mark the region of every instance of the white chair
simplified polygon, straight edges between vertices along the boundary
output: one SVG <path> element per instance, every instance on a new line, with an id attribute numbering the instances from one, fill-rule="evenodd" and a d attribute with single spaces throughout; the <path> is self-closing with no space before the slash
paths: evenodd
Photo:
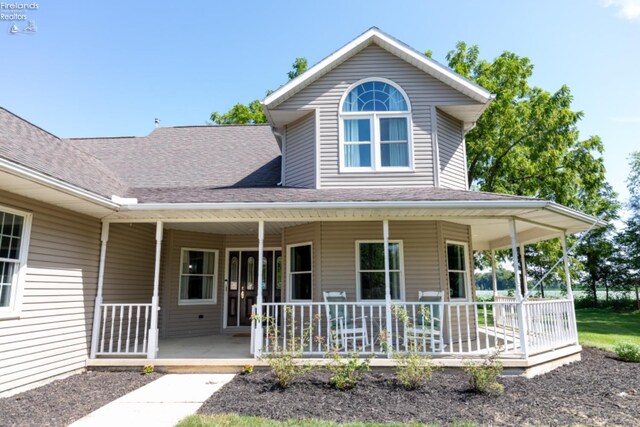
<path id="1" fill-rule="evenodd" d="M 418 300 L 421 304 L 416 307 L 417 311 L 413 324 L 405 327 L 404 336 L 406 345 L 413 344 L 417 351 L 421 348 L 429 348 L 433 351 L 441 351 L 443 348 L 442 323 L 442 317 L 444 297 L 442 291 L 419 291 L 418 296 Z M 409 313 L 410 316 L 414 313 Z"/>
<path id="2" fill-rule="evenodd" d="M 342 345 L 342 351 L 348 351 L 351 343 L 351 351 L 357 351 L 356 343 L 360 342 L 362 345 L 361 349 L 364 350 L 369 343 L 366 324 L 367 322 L 366 317 L 356 317 L 348 311 L 346 292 L 334 292 L 323 292 L 323 296 L 326 307 L 326 312 L 329 335 L 328 338 L 330 347 L 334 344 L 335 340 Z"/>

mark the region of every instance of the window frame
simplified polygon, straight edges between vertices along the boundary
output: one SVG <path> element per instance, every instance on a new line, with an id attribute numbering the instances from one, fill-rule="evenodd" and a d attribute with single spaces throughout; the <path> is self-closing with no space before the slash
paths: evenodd
<path id="1" fill-rule="evenodd" d="M 0 213 L 7 213 L 22 217 L 23 223 L 20 246 L 20 251 L 17 260 L 8 258 L 0 258 L 2 261 L 15 263 L 17 266 L 13 274 L 9 299 L 9 305 L 5 307 L 0 307 L 0 320 L 14 319 L 19 318 L 21 314 L 24 289 L 26 278 L 27 263 L 29 251 L 29 247 L 33 214 L 30 212 L 12 208 L 4 205 L 0 205 Z"/>
<path id="2" fill-rule="evenodd" d="M 313 280 L 314 261 L 313 242 L 301 242 L 303 243 L 298 243 L 286 245 L 286 272 L 287 302 L 313 302 L 313 293 L 314 287 Z M 310 246 L 311 260 L 311 271 L 307 271 L 291 272 L 291 249 L 303 246 Z M 292 274 L 308 274 L 311 274 L 311 299 L 292 299 L 292 282 L 291 278 Z"/>
<path id="3" fill-rule="evenodd" d="M 471 294 L 470 269 L 468 242 L 445 239 L 445 244 L 446 278 L 447 284 L 447 297 L 449 301 L 471 301 Z M 449 270 L 448 245 L 454 245 L 463 246 L 464 249 L 465 271 L 457 270 Z M 465 297 L 463 298 L 451 298 L 451 284 L 449 280 L 449 272 L 464 273 L 465 285 L 464 283 Z"/>
<path id="4" fill-rule="evenodd" d="M 379 299 L 362 299 L 361 290 L 361 280 L 360 275 L 362 271 L 360 268 L 360 244 L 365 243 L 379 243 L 384 245 L 384 240 L 368 239 L 366 240 L 356 240 L 355 244 L 356 248 L 355 266 L 356 282 L 356 300 L 366 302 L 384 302 L 385 299 L 377 300 Z M 392 299 L 392 301 L 405 301 L 405 268 L 404 259 L 403 240 L 388 240 L 388 244 L 399 244 L 400 286 L 400 299 Z M 364 270 L 364 272 L 376 272 L 380 270 Z M 395 272 L 396 270 L 390 270 L 390 272 Z M 384 269 L 379 271 L 384 272 Z"/>
<path id="5" fill-rule="evenodd" d="M 215 249 L 194 248 L 188 247 L 182 247 L 181 250 L 178 279 L 178 306 L 205 305 L 217 305 L 218 283 L 218 278 L 219 250 Z M 196 300 L 184 299 L 181 298 L 182 283 L 182 279 L 185 274 L 182 272 L 182 268 L 186 251 L 193 251 L 214 253 L 214 267 L 213 280 L 212 299 L 200 299 Z M 194 275 L 197 276 L 212 276 L 211 275 L 200 275 Z"/>
<path id="6" fill-rule="evenodd" d="M 359 80 L 351 85 L 343 94 L 338 107 L 339 154 L 339 171 L 342 173 L 369 173 L 373 172 L 377 173 L 390 172 L 414 172 L 414 160 L 412 110 L 411 104 L 409 98 L 404 90 L 397 84 L 389 79 L 378 77 L 372 77 Z M 380 82 L 388 84 L 396 89 L 403 96 L 407 106 L 407 111 L 375 111 L 367 112 L 363 111 L 347 112 L 343 112 L 343 107 L 349 93 L 358 86 L 368 82 Z M 407 134 L 408 166 L 382 166 L 382 161 L 381 146 L 383 143 L 380 139 L 380 118 L 406 118 L 407 122 Z M 371 137 L 371 167 L 351 167 L 345 166 L 345 145 L 357 144 L 357 142 L 349 142 L 345 141 L 344 119 L 367 119 L 370 121 Z"/>

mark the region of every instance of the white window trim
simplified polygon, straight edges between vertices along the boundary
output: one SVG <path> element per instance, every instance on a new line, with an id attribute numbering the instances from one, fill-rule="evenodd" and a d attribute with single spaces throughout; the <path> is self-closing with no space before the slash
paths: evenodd
<path id="1" fill-rule="evenodd" d="M 450 301 L 471 301 L 470 276 L 470 269 L 468 243 L 460 241 L 452 240 L 445 240 L 445 246 L 446 268 L 447 274 L 446 278 L 447 284 L 447 296 Z M 464 247 L 464 256 L 466 271 L 456 270 L 450 270 L 448 263 L 448 250 L 447 246 L 450 244 L 455 245 L 459 245 Z M 450 294 L 449 272 L 463 272 L 465 280 L 465 298 L 451 298 Z"/>
<path id="2" fill-rule="evenodd" d="M 16 319 L 20 317 L 22 308 L 22 303 L 27 270 L 27 263 L 31 231 L 32 220 L 33 214 L 29 212 L 19 210 L 0 205 L 0 211 L 23 217 L 23 226 L 20 245 L 20 252 L 18 260 L 18 268 L 13 277 L 10 297 L 9 306 L 0 308 L 0 320 Z"/>
<path id="3" fill-rule="evenodd" d="M 286 245 L 286 276 L 287 280 L 286 284 L 287 290 L 287 302 L 308 302 L 313 301 L 313 277 L 314 261 L 313 242 L 303 242 L 294 244 Z M 291 271 L 291 258 L 290 254 L 293 247 L 310 246 L 311 248 L 311 271 L 304 271 L 296 272 L 296 274 L 306 274 L 311 273 L 311 299 L 292 299 L 292 285 L 291 277 L 293 273 Z"/>
<path id="4" fill-rule="evenodd" d="M 384 244 L 384 240 L 356 240 L 355 244 L 356 246 L 356 257 L 355 261 L 356 279 L 356 297 L 357 301 L 374 302 L 384 302 L 384 299 L 380 300 L 368 299 L 365 300 L 361 298 L 360 259 L 360 244 L 365 243 L 377 243 Z M 392 301 L 405 301 L 405 268 L 404 261 L 403 240 L 389 240 L 388 244 L 399 244 L 400 270 L 400 299 L 392 299 Z M 396 271 L 390 269 L 390 271 Z"/>
<path id="5" fill-rule="evenodd" d="M 343 173 L 362 173 L 409 172 L 414 172 L 413 126 L 412 119 L 412 110 L 409 98 L 404 90 L 397 84 L 389 79 L 378 77 L 372 77 L 359 80 L 351 85 L 344 93 L 341 98 L 338 109 L 339 147 L 339 170 Z M 407 104 L 408 110 L 404 112 L 393 111 L 389 112 L 380 111 L 364 112 L 359 111 L 355 112 L 342 112 L 344 103 L 349 93 L 356 87 L 360 85 L 372 81 L 379 81 L 391 85 L 402 94 Z M 380 117 L 395 118 L 407 118 L 408 155 L 409 165 L 406 167 L 385 167 L 381 165 L 381 146 L 379 124 Z M 344 142 L 344 119 L 369 119 L 370 123 L 372 140 L 370 143 L 372 147 L 371 158 L 372 167 L 347 167 L 344 163 L 345 159 L 344 150 L 345 145 L 354 144 L 358 142 Z"/>
<path id="6" fill-rule="evenodd" d="M 181 252 L 178 279 L 178 306 L 205 305 L 217 305 L 218 283 L 218 273 L 219 253 L 219 249 L 214 249 L 192 248 L 182 247 Z M 194 251 L 214 253 L 214 264 L 213 283 L 212 298 L 204 300 L 185 300 L 181 299 L 182 276 L 183 277 L 182 269 L 185 253 L 188 251 Z M 210 275 L 201 275 L 205 277 Z"/>

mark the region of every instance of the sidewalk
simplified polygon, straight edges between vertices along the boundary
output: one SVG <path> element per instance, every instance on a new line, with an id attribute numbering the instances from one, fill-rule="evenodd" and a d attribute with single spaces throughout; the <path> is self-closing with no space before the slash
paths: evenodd
<path id="1" fill-rule="evenodd" d="M 136 426 L 173 427 L 183 418 L 196 412 L 203 402 L 233 378 L 235 374 L 168 374 L 104 406 L 70 425 L 74 427 L 91 427 L 114 426 L 123 427 Z"/>

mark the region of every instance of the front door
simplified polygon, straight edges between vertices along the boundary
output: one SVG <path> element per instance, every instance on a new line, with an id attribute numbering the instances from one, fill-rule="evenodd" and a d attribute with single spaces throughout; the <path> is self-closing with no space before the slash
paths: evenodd
<path id="1" fill-rule="evenodd" d="M 227 300 L 227 326 L 250 326 L 251 320 L 252 306 L 257 304 L 258 278 L 258 268 L 263 268 L 263 277 L 262 290 L 264 302 L 279 302 L 280 296 L 282 269 L 281 260 L 281 251 L 264 250 L 262 263 L 258 263 L 258 251 L 254 250 L 230 251 L 228 259 Z"/>

